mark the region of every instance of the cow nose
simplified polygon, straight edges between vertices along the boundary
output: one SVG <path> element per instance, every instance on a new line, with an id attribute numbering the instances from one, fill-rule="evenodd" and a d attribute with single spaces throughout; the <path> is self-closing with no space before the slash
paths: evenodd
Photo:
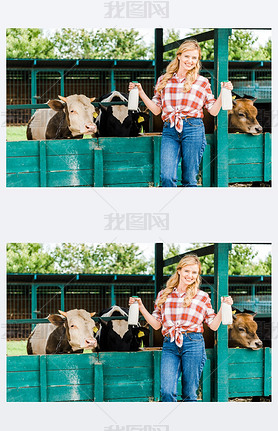
<path id="1" fill-rule="evenodd" d="M 262 126 L 256 126 L 255 129 L 257 132 L 262 132 L 263 129 Z"/>
<path id="2" fill-rule="evenodd" d="M 85 340 L 86 344 L 91 345 L 89 344 L 95 345 L 97 342 L 95 338 L 89 338 Z"/>
<path id="3" fill-rule="evenodd" d="M 262 341 L 260 340 L 261 341 L 256 341 L 255 343 L 257 347 L 262 347 L 263 345 Z"/>

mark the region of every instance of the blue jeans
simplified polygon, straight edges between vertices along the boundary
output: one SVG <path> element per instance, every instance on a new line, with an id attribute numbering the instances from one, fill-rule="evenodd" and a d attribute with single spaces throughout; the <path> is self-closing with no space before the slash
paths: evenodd
<path id="1" fill-rule="evenodd" d="M 178 132 L 175 127 L 170 128 L 170 122 L 164 122 L 161 144 L 161 177 L 162 187 L 177 187 L 177 170 L 180 159 L 182 158 L 182 185 L 185 187 L 197 187 L 197 176 L 199 171 L 199 167 L 206 144 L 205 130 L 203 122 L 201 118 L 192 118 L 183 118 L 183 129 L 181 133 Z"/>
<path id="2" fill-rule="evenodd" d="M 202 371 L 206 361 L 206 355 L 203 335 L 200 333 L 185 333 L 183 336 L 183 344 L 181 348 L 176 345 L 175 341 L 171 342 L 169 337 L 164 337 L 161 362 L 161 400 L 164 402 L 177 402 L 177 386 L 180 373 L 182 373 L 182 402 L 188 402 L 197 401 L 197 392 Z"/>

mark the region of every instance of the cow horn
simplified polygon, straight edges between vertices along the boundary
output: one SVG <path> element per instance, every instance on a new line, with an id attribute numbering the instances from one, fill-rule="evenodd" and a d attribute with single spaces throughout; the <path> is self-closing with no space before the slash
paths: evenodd
<path id="1" fill-rule="evenodd" d="M 59 313 L 65 317 L 67 317 L 67 312 L 66 312 L 59 310 L 58 311 Z"/>
<path id="2" fill-rule="evenodd" d="M 66 103 L 67 102 L 67 98 L 62 96 L 58 95 L 58 98 Z"/>
<path id="3" fill-rule="evenodd" d="M 235 314 L 232 315 L 234 321 L 235 320 L 237 319 L 237 315 Z"/>
<path id="4" fill-rule="evenodd" d="M 94 312 L 90 313 L 90 316 L 93 317 L 96 313 L 97 312 Z"/>
<path id="5" fill-rule="evenodd" d="M 253 319 L 257 314 L 257 313 L 256 311 L 254 314 L 252 314 Z"/>
<path id="6" fill-rule="evenodd" d="M 93 102 L 96 98 L 94 97 L 89 99 L 91 100 L 89 101 Z"/>

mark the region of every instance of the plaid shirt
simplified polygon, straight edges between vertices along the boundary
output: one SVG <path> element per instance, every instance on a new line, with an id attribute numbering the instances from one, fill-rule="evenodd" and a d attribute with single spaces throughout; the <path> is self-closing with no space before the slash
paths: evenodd
<path id="1" fill-rule="evenodd" d="M 209 296 L 206 292 L 198 289 L 196 296 L 192 300 L 190 307 L 184 307 L 183 304 L 185 293 L 179 293 L 175 287 L 170 295 L 169 294 L 164 304 L 159 307 L 157 303 L 163 292 L 163 290 L 159 292 L 155 304 L 154 310 L 152 314 L 162 325 L 162 332 L 163 336 L 169 334 L 172 343 L 173 339 L 180 348 L 183 342 L 183 337 L 182 333 L 187 331 L 196 332 L 204 332 L 203 325 L 203 321 L 209 325 L 213 320 L 216 315 L 212 308 Z"/>
<path id="2" fill-rule="evenodd" d="M 163 121 L 168 120 L 170 121 L 170 127 L 176 126 L 177 131 L 181 133 L 183 126 L 182 119 L 187 116 L 191 117 L 204 118 L 203 109 L 204 106 L 209 112 L 215 101 L 208 79 L 200 75 L 198 75 L 189 92 L 185 93 L 183 91 L 185 78 L 179 78 L 175 72 L 170 80 L 169 79 L 164 89 L 160 92 L 157 91 L 158 84 L 162 81 L 163 76 L 159 77 L 155 88 L 153 102 L 162 109 L 162 113 L 161 117 Z"/>

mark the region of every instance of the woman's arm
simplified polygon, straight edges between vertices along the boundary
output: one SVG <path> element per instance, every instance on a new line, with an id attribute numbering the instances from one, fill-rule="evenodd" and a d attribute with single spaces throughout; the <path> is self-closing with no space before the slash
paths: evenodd
<path id="1" fill-rule="evenodd" d="M 222 104 L 222 88 L 224 87 L 230 90 L 233 90 L 233 86 L 231 82 L 229 81 L 230 82 L 221 83 L 221 90 L 219 95 L 215 102 L 212 106 L 209 111 L 210 114 L 214 116 L 217 116 L 221 108 Z"/>
<path id="2" fill-rule="evenodd" d="M 222 296 L 221 301 L 221 305 L 219 310 L 217 314 L 210 324 L 208 325 L 210 329 L 214 330 L 212 331 L 217 331 L 221 323 L 222 317 L 222 303 L 224 302 L 230 305 L 234 304 L 233 303 L 233 299 L 229 296 L 224 298 Z"/>
<path id="3" fill-rule="evenodd" d="M 130 81 L 128 90 L 130 91 L 132 89 L 136 86 L 137 86 L 139 95 L 141 99 L 154 115 L 157 115 L 161 113 L 161 108 L 154 103 L 146 94 L 143 89 L 140 83 L 135 83 L 131 82 Z"/>
<path id="4" fill-rule="evenodd" d="M 157 330 L 161 328 L 161 324 L 155 317 L 150 314 L 143 304 L 141 298 L 136 298 L 130 297 L 129 300 L 129 305 L 130 305 L 136 301 L 138 302 L 139 306 L 139 310 L 144 317 L 147 322 L 153 327 L 153 329 Z"/>

